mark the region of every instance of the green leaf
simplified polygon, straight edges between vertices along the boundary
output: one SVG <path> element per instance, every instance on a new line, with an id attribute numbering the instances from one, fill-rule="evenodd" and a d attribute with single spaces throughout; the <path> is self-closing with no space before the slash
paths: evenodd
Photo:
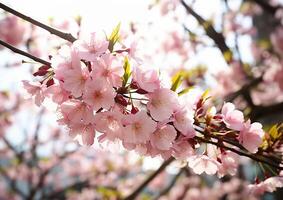
<path id="1" fill-rule="evenodd" d="M 189 92 L 192 88 L 193 87 L 189 87 L 182 90 L 183 91 L 178 92 L 178 96 L 180 96 Z"/>
<path id="2" fill-rule="evenodd" d="M 125 86 L 127 84 L 128 80 L 129 79 L 131 75 L 131 71 L 130 64 L 128 58 L 129 57 L 125 57 L 124 62 L 123 68 L 124 68 L 123 82 L 123 86 Z"/>
<path id="3" fill-rule="evenodd" d="M 172 91 L 176 91 L 179 86 L 180 86 L 182 82 L 184 77 L 184 73 L 181 71 L 179 72 L 173 76 L 172 81 L 171 89 Z"/>
<path id="4" fill-rule="evenodd" d="M 108 39 L 109 43 L 108 48 L 110 51 L 111 52 L 113 52 L 114 46 L 116 42 L 120 39 L 120 33 L 119 35 L 121 23 L 119 23 L 114 29 Z"/>
<path id="5" fill-rule="evenodd" d="M 270 128 L 269 133 L 273 141 L 274 140 L 278 140 L 281 136 L 282 138 L 282 131 L 280 131 L 283 126 L 283 124 L 279 125 L 275 125 Z"/>
<path id="6" fill-rule="evenodd" d="M 207 89 L 208 90 L 204 90 L 206 91 L 202 94 L 201 99 L 205 100 L 205 101 L 210 98 L 209 94 L 209 90 Z"/>

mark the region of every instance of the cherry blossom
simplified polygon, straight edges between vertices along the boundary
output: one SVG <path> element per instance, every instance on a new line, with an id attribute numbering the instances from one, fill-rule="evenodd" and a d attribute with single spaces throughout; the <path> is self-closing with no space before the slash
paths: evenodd
<path id="1" fill-rule="evenodd" d="M 89 105 L 93 107 L 95 111 L 99 110 L 101 108 L 109 109 L 110 107 L 114 105 L 114 100 L 115 94 L 112 87 L 104 80 L 106 79 L 98 78 L 98 77 L 91 80 L 88 80 L 85 85 L 85 92 L 83 95 L 83 100 Z"/>
<path id="2" fill-rule="evenodd" d="M 177 136 L 176 131 L 171 125 L 166 125 L 157 129 L 151 136 L 150 141 L 152 146 L 160 150 L 169 150 L 172 146 L 172 144 L 176 137 Z"/>
<path id="3" fill-rule="evenodd" d="M 134 71 L 133 72 L 133 80 L 136 81 L 136 82 L 140 88 L 148 92 L 155 92 L 153 91 L 160 88 L 160 82 L 157 71 L 153 70 L 150 70 L 142 71 L 140 67 L 136 67 Z"/>
<path id="4" fill-rule="evenodd" d="M 13 45 L 17 46 L 21 44 L 25 38 L 28 31 L 28 26 L 22 21 L 18 18 L 15 16 L 10 16 L 10 15 L 0 20 L 0 24 L 1 28 L 0 33 L 0 37 L 3 41 L 4 40 L 10 44 Z"/>
<path id="5" fill-rule="evenodd" d="M 103 78 L 109 82 L 112 86 L 117 87 L 121 86 L 122 85 L 122 81 L 121 77 L 123 74 L 123 69 L 122 64 L 118 59 L 118 58 L 110 54 L 105 54 L 100 57 L 96 58 L 98 59 L 93 62 L 93 70 L 91 73 L 91 77 L 94 78 L 99 77 Z"/>
<path id="6" fill-rule="evenodd" d="M 257 184 L 252 184 L 248 185 L 248 188 L 249 192 L 254 194 L 258 196 L 259 196 L 265 193 L 266 192 L 274 192 L 276 189 L 277 188 L 283 187 L 283 177 L 279 176 L 275 177 L 271 177 L 265 180 L 264 181 Z"/>
<path id="7" fill-rule="evenodd" d="M 79 52 L 79 56 L 83 59 L 91 61 L 95 61 L 97 58 L 99 56 L 106 52 L 107 51 L 109 42 L 104 39 L 101 32 L 101 34 L 94 32 L 90 34 L 88 38 L 80 40 L 77 40 L 74 44 L 74 48 L 78 50 Z"/>
<path id="8" fill-rule="evenodd" d="M 114 140 L 118 138 L 121 139 L 122 137 L 123 132 L 123 128 L 121 120 L 122 120 L 122 116 L 119 112 L 109 111 L 105 111 L 107 112 L 103 112 L 97 113 L 94 117 L 94 119 L 95 129 L 100 132 L 106 134 L 102 136 L 104 140 L 105 136 L 108 140 Z"/>
<path id="9" fill-rule="evenodd" d="M 69 100 L 60 105 L 60 110 L 62 114 L 62 118 L 60 120 L 61 123 L 70 124 L 70 123 L 79 124 L 81 123 L 86 125 L 93 122 L 93 113 L 91 107 L 84 103 L 80 101 L 76 100 Z"/>
<path id="10" fill-rule="evenodd" d="M 219 164 L 215 160 L 211 158 L 206 155 L 197 155 L 189 157 L 188 162 L 189 167 L 194 171 L 194 173 L 198 174 L 202 174 L 204 172 L 207 174 L 211 175 L 215 174 L 218 170 L 218 166 Z"/>
<path id="11" fill-rule="evenodd" d="M 44 100 L 45 98 L 45 97 L 44 93 L 46 89 L 45 85 L 41 85 L 41 84 L 34 82 L 36 83 L 32 83 L 28 81 L 22 81 L 24 87 L 28 93 L 32 96 L 34 96 L 35 100 L 35 104 L 38 106 L 40 106 Z"/>
<path id="12" fill-rule="evenodd" d="M 190 112 L 185 108 L 178 108 L 173 114 L 173 123 L 176 128 L 185 136 L 189 138 L 191 138 L 195 136 L 195 131 L 193 127 L 193 123 L 194 121 L 192 113 L 193 113 L 192 111 Z"/>
<path id="13" fill-rule="evenodd" d="M 125 127 L 123 129 L 123 139 L 126 143 L 137 144 L 143 143 L 144 144 L 148 141 L 149 141 L 151 134 L 155 131 L 157 124 L 149 117 L 145 111 L 141 111 L 136 114 L 131 114 L 124 117 L 123 122 L 122 122 Z"/>
<path id="14" fill-rule="evenodd" d="M 244 120 L 244 116 L 242 112 L 238 110 L 235 110 L 235 106 L 231 103 L 225 103 L 222 108 L 221 114 L 222 112 L 223 116 L 224 122 L 226 124 L 228 128 L 232 128 L 231 129 L 240 131 L 242 128 Z"/>
<path id="15" fill-rule="evenodd" d="M 178 97 L 176 93 L 170 90 L 165 88 L 161 88 L 154 91 L 154 93 L 148 95 L 149 97 L 149 102 L 147 103 L 147 107 L 150 112 L 151 116 L 156 120 L 161 121 L 171 118 L 170 117 L 173 113 L 174 109 L 177 107 L 178 103 Z"/>
<path id="16" fill-rule="evenodd" d="M 252 153 L 256 153 L 258 149 L 258 148 L 262 143 L 262 139 L 265 133 L 264 132 L 262 129 L 262 125 L 261 124 L 256 122 L 251 124 L 252 123 L 248 120 L 247 122 L 243 124 L 243 128 L 240 132 L 239 137 L 239 142 L 248 150 Z"/>

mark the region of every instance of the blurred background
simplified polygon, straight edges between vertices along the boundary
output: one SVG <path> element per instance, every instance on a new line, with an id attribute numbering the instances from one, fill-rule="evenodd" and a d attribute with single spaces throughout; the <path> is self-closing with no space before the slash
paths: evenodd
<path id="1" fill-rule="evenodd" d="M 220 105 L 225 101 L 233 101 L 251 120 L 263 122 L 268 130 L 274 123 L 282 123 L 283 101 L 283 68 L 282 63 L 283 43 L 282 11 L 283 1 L 279 0 L 191 0 L 185 1 L 193 10 L 186 9 L 179 0 L 80 0 L 41 1 L 35 0 L 4 0 L 0 2 L 44 23 L 70 33 L 76 37 L 81 37 L 95 31 L 102 31 L 108 36 L 116 25 L 121 21 L 121 36 L 125 44 L 137 43 L 137 57 L 143 61 L 145 67 L 159 69 L 164 80 L 168 80 L 178 72 L 185 72 L 186 78 L 183 84 L 193 88 L 187 99 L 209 89 L 216 105 Z M 95 144 L 91 147 L 84 147 L 70 138 L 65 129 L 57 124 L 56 106 L 50 101 L 45 101 L 43 106 L 37 107 L 24 91 L 21 80 L 35 80 L 33 73 L 38 69 L 39 65 L 28 59 L 0 46 L 0 133 L 1 137 L 0 150 L 0 200 L 24 199 L 121 199 L 132 192 L 155 170 L 163 163 L 161 158 L 142 157 L 133 152 L 124 151 L 118 144 Z M 259 166 L 246 159 L 241 159 L 242 164 L 237 175 L 233 177 L 196 176 L 186 167 L 185 162 L 175 161 L 145 188 L 138 199 L 283 199 L 282 192 L 257 196 L 247 193 L 243 188 L 259 176 L 264 176 Z M 0 9 L 0 39 L 16 47 L 46 60 L 63 45 L 65 41 Z"/>

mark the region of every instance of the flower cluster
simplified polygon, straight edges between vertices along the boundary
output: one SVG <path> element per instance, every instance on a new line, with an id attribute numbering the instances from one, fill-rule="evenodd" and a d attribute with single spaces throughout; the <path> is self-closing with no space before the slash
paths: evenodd
<path id="1" fill-rule="evenodd" d="M 26 34 L 29 30 L 29 28 L 25 23 L 15 16 L 9 15 L 0 20 L 0 28 L 1 26 L 0 35 L 0 39 L 5 41 L 12 45 L 18 46 L 19 45 L 26 40 Z"/>
<path id="2" fill-rule="evenodd" d="M 70 46 L 62 47 L 58 54 L 52 57 L 52 66 L 42 66 L 33 75 L 42 78 L 40 83 L 31 83 L 24 80 L 24 86 L 31 95 L 35 96 L 36 103 L 40 105 L 46 97 L 51 99 L 57 104 L 60 115 L 59 123 L 68 127 L 70 135 L 81 138 L 84 145 L 92 145 L 97 137 L 99 142 L 109 141 L 113 142 L 120 141 L 124 148 L 137 151 L 141 154 L 154 157 L 160 155 L 164 158 L 174 157 L 178 159 L 184 159 L 189 161 L 189 165 L 198 174 L 202 173 L 224 175 L 228 173 L 234 174 L 238 165 L 237 154 L 222 148 L 208 145 L 204 152 L 201 144 L 206 143 L 201 139 L 228 135 L 251 153 L 256 153 L 262 142 L 264 135 L 261 124 L 245 121 L 242 111 L 236 110 L 232 103 L 225 103 L 220 113 L 206 108 L 207 97 L 204 95 L 188 103 L 187 97 L 180 96 L 185 90 L 177 92 L 180 79 L 174 80 L 171 88 L 165 87 L 157 71 L 153 70 L 145 70 L 143 66 L 135 60 L 136 55 L 128 48 L 118 43 L 117 30 L 114 31 L 108 40 L 97 33 L 92 33 L 88 39 L 79 39 Z M 213 147 L 213 151 L 207 150 Z"/>

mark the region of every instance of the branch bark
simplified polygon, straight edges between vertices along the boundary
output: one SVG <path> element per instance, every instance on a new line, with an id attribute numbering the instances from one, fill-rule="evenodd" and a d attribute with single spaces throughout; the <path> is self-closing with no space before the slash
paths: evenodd
<path id="1" fill-rule="evenodd" d="M 264 159 L 257 157 L 258 156 L 247 152 L 241 151 L 243 150 L 238 150 L 232 147 L 229 147 L 223 144 L 219 143 L 219 140 L 216 142 L 203 138 L 204 137 L 195 136 L 195 138 L 201 142 L 212 144 L 218 147 L 220 147 L 231 151 L 241 156 L 244 156 L 249 158 L 255 161 L 259 162 L 264 163 L 275 168 L 279 170 L 283 170 L 283 167 L 280 166 L 276 164 L 270 162 Z"/>
<path id="2" fill-rule="evenodd" d="M 170 191 L 172 187 L 174 187 L 175 184 L 183 172 L 184 172 L 185 168 L 181 168 L 179 171 L 173 178 L 167 187 L 162 190 L 158 195 L 159 196 L 157 196 L 152 200 L 156 200 L 161 199 L 159 198 L 165 195 Z"/>
<path id="3" fill-rule="evenodd" d="M 273 6 L 268 3 L 268 1 L 262 0 L 245 0 L 248 1 L 253 2 L 257 4 L 264 10 L 268 11 L 270 14 L 275 15 L 275 14 L 278 9 L 282 9 L 282 7 L 280 6 Z"/>
<path id="4" fill-rule="evenodd" d="M 255 106 L 250 115 L 251 120 L 256 120 L 261 118 L 265 116 L 268 117 L 270 117 L 270 115 L 279 114 L 283 112 L 283 102 L 282 102 L 268 106 Z"/>
<path id="5" fill-rule="evenodd" d="M 1 40 L 0 41 L 0 45 L 4 46 L 5 47 L 18 54 L 22 55 L 31 59 L 35 61 L 44 65 L 51 66 L 51 63 L 42 59 L 32 55 L 15 47 Z"/>
<path id="6" fill-rule="evenodd" d="M 131 200 L 136 199 L 136 198 L 149 183 L 159 174 L 172 162 L 175 160 L 173 157 L 170 157 L 168 160 L 164 161 L 164 163 L 154 172 L 137 188 L 128 196 L 125 198 L 123 199 L 126 200 Z"/>
<path id="7" fill-rule="evenodd" d="M 192 15 L 204 29 L 208 37 L 210 37 L 215 43 L 221 52 L 224 58 L 228 64 L 232 61 L 233 54 L 229 47 L 227 45 L 225 41 L 225 39 L 222 33 L 217 32 L 211 24 L 211 23 L 207 21 L 204 19 L 189 6 L 186 4 L 184 0 L 182 0 L 181 3 L 184 7 L 188 13 Z"/>
<path id="8" fill-rule="evenodd" d="M 247 84 L 243 86 L 237 91 L 228 95 L 225 97 L 225 101 L 229 101 L 228 102 L 235 100 L 238 96 L 242 95 L 246 92 L 249 92 L 251 88 L 255 87 L 256 86 L 263 81 L 263 80 L 262 76 L 259 77 L 254 79 L 250 82 Z"/>
<path id="9" fill-rule="evenodd" d="M 44 29 L 52 34 L 53 34 L 63 39 L 72 43 L 77 40 L 76 38 L 69 33 L 66 33 L 59 30 L 51 27 L 36 20 L 15 10 L 7 6 L 2 3 L 0 3 L 0 8 L 8 12 L 33 24 L 36 26 L 40 27 L 43 29 Z"/>

